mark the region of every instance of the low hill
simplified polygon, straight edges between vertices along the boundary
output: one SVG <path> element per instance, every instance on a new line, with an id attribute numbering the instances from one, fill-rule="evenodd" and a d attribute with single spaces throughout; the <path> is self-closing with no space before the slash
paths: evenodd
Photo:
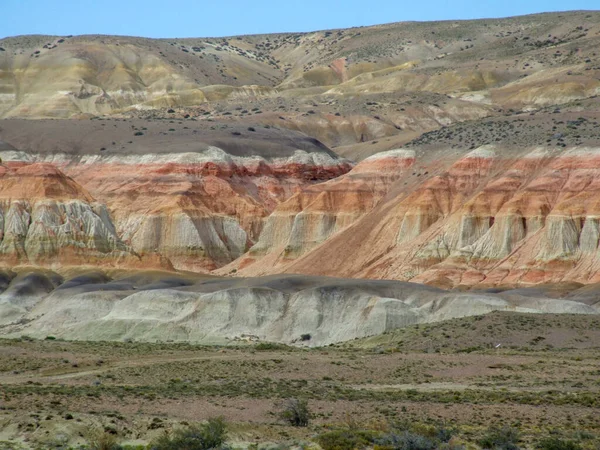
<path id="1" fill-rule="evenodd" d="M 117 340 L 156 341 L 175 341 L 220 344 L 246 340 L 254 340 L 320 346 L 388 332 L 406 326 L 498 311 L 598 315 L 598 302 L 587 302 L 578 296 L 578 285 L 561 298 L 523 290 L 517 295 L 506 293 L 444 291 L 433 287 L 397 281 L 348 279 L 286 275 L 250 278 L 222 278 L 139 271 L 122 273 L 96 270 L 60 273 L 22 268 L 17 272 L 6 271 L 2 274 L 4 291 L 0 294 L 0 333 L 5 336 L 18 337 L 24 335 L 43 338 L 49 335 L 69 339 L 103 341 Z M 488 333 L 482 333 L 481 338 L 489 339 Z M 386 334 L 381 342 L 389 342 Z M 597 338 L 592 332 L 591 339 Z"/>

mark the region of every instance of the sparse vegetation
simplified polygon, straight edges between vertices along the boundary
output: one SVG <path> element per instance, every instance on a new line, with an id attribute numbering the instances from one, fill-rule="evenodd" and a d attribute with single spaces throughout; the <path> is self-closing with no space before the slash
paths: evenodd
<path id="1" fill-rule="evenodd" d="M 484 436 L 480 439 L 479 444 L 483 449 L 496 450 L 519 450 L 518 444 L 520 437 L 519 432 L 516 428 L 507 426 L 498 427 L 494 426 L 489 429 Z"/>
<path id="2" fill-rule="evenodd" d="M 548 437 L 541 440 L 536 444 L 536 448 L 542 450 L 582 450 L 582 446 L 575 442 L 570 440 L 566 440 L 556 437 Z"/>
<path id="3" fill-rule="evenodd" d="M 269 342 L 262 342 L 253 347 L 258 351 L 267 351 L 280 350 L 278 351 L 285 350 L 292 350 L 292 348 L 284 344 Z"/>
<path id="4" fill-rule="evenodd" d="M 343 429 L 324 433 L 318 436 L 317 441 L 323 450 L 352 450 L 365 448 L 374 443 L 375 439 L 376 433 L 362 430 Z"/>
<path id="5" fill-rule="evenodd" d="M 99 428 L 89 428 L 85 436 L 90 450 L 120 450 L 123 448 L 118 444 L 117 437 L 113 434 L 108 432 L 103 429 Z"/>
<path id="6" fill-rule="evenodd" d="M 197 425 L 192 425 L 179 429 L 172 433 L 164 433 L 148 445 L 150 450 L 225 450 L 229 448 L 224 444 L 227 438 L 227 430 L 225 422 L 222 418 L 211 418 L 205 424 Z"/>
<path id="7" fill-rule="evenodd" d="M 186 343 L 78 342 L 38 339 L 0 340 L 0 352 L 13 356 L 0 358 L 0 378 L 14 381 L 0 385 L 0 397 L 3 402 L 0 418 L 9 416 L 30 437 L 28 423 L 44 431 L 52 423 L 95 423 L 94 428 L 109 434 L 108 441 L 131 439 L 132 435 L 146 436 L 150 432 L 175 439 L 175 431 L 189 428 L 187 416 L 215 408 L 230 420 L 235 434 L 249 419 L 259 438 L 268 440 L 275 420 L 287 434 L 322 443 L 330 448 L 352 448 L 357 442 L 382 449 L 390 445 L 427 445 L 435 442 L 436 448 L 457 449 L 466 444 L 533 446 L 566 445 L 565 450 L 587 449 L 599 439 L 600 427 L 593 412 L 600 406 L 596 387 L 598 350 L 591 347 L 577 349 L 545 348 L 529 342 L 543 330 L 565 326 L 588 333 L 596 327 L 593 316 L 564 316 L 498 313 L 490 315 L 450 320 L 442 323 L 415 326 L 378 336 L 324 348 L 295 348 L 273 343 L 220 347 L 197 346 Z M 496 348 L 478 345 L 488 328 L 522 338 L 521 345 Z M 157 404 L 165 415 L 142 420 L 126 406 L 134 404 L 145 410 Z M 436 353 L 422 340 L 448 342 L 444 334 L 454 336 L 444 352 Z M 523 420 L 519 428 L 522 444 L 501 431 L 503 427 L 515 429 L 515 414 Z M 540 431 L 548 427 L 560 429 L 559 441 L 542 442 L 549 437 Z M 454 421 L 451 431 L 433 420 L 442 413 Z M 281 399 L 301 399 L 285 417 L 280 415 L 288 401 Z M 538 417 L 527 416 L 531 408 L 543 408 L 545 414 Z M 306 422 L 301 418 L 308 409 L 310 419 L 307 426 L 293 426 Z M 566 410 L 577 417 L 577 421 L 565 421 Z M 468 353 L 458 352 L 466 346 L 476 347 Z M 276 440 L 287 442 L 293 438 L 280 435 Z M 486 430 L 495 423 L 500 431 Z M 59 384 L 47 377 L 59 377 Z M 404 386 L 391 389 L 385 386 Z"/>
<path id="8" fill-rule="evenodd" d="M 300 399 L 292 398 L 284 401 L 280 415 L 283 420 L 293 426 L 298 427 L 304 427 L 308 426 L 310 419 L 310 413 L 307 401 Z"/>
<path id="9" fill-rule="evenodd" d="M 405 431 L 400 433 L 387 433 L 384 437 L 377 439 L 377 449 L 386 450 L 433 450 L 439 448 L 437 443 L 433 440 L 424 436 L 409 431 Z"/>

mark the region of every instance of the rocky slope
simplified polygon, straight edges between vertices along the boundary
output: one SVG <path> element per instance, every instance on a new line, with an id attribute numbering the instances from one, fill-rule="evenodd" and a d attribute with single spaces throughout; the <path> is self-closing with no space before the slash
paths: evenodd
<path id="1" fill-rule="evenodd" d="M 245 269 L 243 273 L 255 275 L 276 272 L 291 261 L 308 252 L 334 235 L 345 229 L 374 208 L 387 193 L 391 185 L 408 171 L 415 162 L 415 152 L 411 150 L 396 150 L 376 154 L 361 162 L 348 173 L 333 180 L 305 188 L 278 206 L 268 218 L 258 241 L 249 251 L 248 254 L 222 269 L 219 273 L 227 273 L 232 270 Z"/>
<path id="2" fill-rule="evenodd" d="M 580 118 L 562 126 L 571 136 L 557 139 L 589 139 L 590 145 L 569 146 L 553 142 L 551 136 L 547 145 L 520 147 L 484 145 L 465 153 L 442 147 L 427 150 L 415 144 L 416 159 L 412 172 L 401 177 L 390 189 L 390 195 L 367 215 L 306 255 L 284 267 L 288 272 L 412 280 L 443 286 L 509 285 L 575 281 L 586 283 L 598 282 L 599 267 L 596 196 L 600 149 L 595 119 Z M 524 115 L 514 120 L 533 123 L 537 119 Z"/>
<path id="3" fill-rule="evenodd" d="M 53 172 L 65 173 L 93 195 L 106 230 L 111 230 L 111 236 L 141 259 L 160 262 L 163 267 L 201 271 L 211 270 L 228 263 L 242 255 L 258 238 L 265 219 L 277 205 L 292 196 L 300 187 L 339 176 L 352 169 L 349 162 L 339 158 L 319 142 L 302 134 L 271 128 L 251 129 L 232 127 L 226 130 L 189 129 L 188 133 L 176 137 L 162 138 L 163 132 L 154 127 L 116 125 L 110 132 L 110 139 L 118 139 L 120 131 L 125 139 L 131 139 L 128 152 L 123 152 L 116 141 L 100 149 L 90 147 L 97 144 L 93 134 L 104 135 L 103 126 L 89 121 L 81 123 L 56 121 L 32 123 L 7 121 L 5 135 L 23 148 L 36 149 L 28 152 L 8 149 L 0 152 L 3 161 L 10 165 L 32 163 L 31 167 L 42 167 L 39 183 L 55 184 Z M 23 189 L 19 198 L 28 199 L 33 193 L 28 186 L 27 174 L 23 168 L 10 178 Z M 50 216 L 39 218 L 35 215 L 32 221 L 49 227 Z M 31 237 L 28 254 L 42 252 Z M 104 240 L 104 231 L 100 232 L 89 239 Z M 39 195 L 44 199 L 51 200 L 51 195 L 42 190 Z M 30 238 L 31 233 L 21 229 L 23 239 Z M 93 201 L 90 194 L 80 194 L 88 201 Z M 5 195 L 11 198 L 15 195 L 8 189 Z M 125 267 L 130 261 L 115 261 Z M 59 239 L 53 246 L 64 246 Z M 46 139 L 60 133 L 60 138 Z M 81 252 L 85 251 L 86 245 L 81 243 Z"/>
<path id="4" fill-rule="evenodd" d="M 56 266 L 75 264 L 91 264 L 98 265 L 125 264 L 135 266 L 143 262 L 118 236 L 104 204 L 95 201 L 87 191 L 51 164 L 35 163 L 9 162 L 0 166 L 0 253 L 3 265 L 13 265 L 26 264 Z M 153 266 L 157 262 L 146 259 L 143 264 Z"/>
<path id="5" fill-rule="evenodd" d="M 121 267 L 138 266 L 248 276 L 287 273 L 410 280 L 446 287 L 513 285 L 573 281 L 592 284 L 598 280 L 599 211 L 595 201 L 600 147 L 598 97 L 600 90 L 600 13 L 583 11 L 489 20 L 391 24 L 347 30 L 211 39 L 158 40 L 104 36 L 22 36 L 0 40 L 0 154 L 3 160 L 3 224 L 0 262 L 6 266 L 34 264 L 54 267 L 98 263 Z"/>
<path id="6" fill-rule="evenodd" d="M 207 343 L 221 343 L 244 339 L 323 345 L 381 333 L 398 327 L 499 310 L 561 313 L 598 314 L 598 304 L 580 301 L 578 285 L 556 297 L 550 290 L 545 292 L 521 290 L 517 293 L 469 293 L 449 292 L 422 285 L 393 281 L 348 280 L 322 277 L 290 276 L 276 276 L 260 278 L 199 278 L 195 276 L 178 276 L 157 272 L 143 272 L 113 275 L 97 271 L 64 278 L 57 273 L 25 271 L 17 274 L 5 271 L 0 299 L 0 334 L 7 336 L 28 335 L 41 338 L 48 336 L 86 340 L 124 340 L 161 341 L 168 340 Z"/>
<path id="7" fill-rule="evenodd" d="M 600 28 L 597 11 L 581 11 L 473 21 L 451 21 L 431 23 L 396 23 L 356 29 L 322 31 L 307 33 L 188 39 L 152 39 L 106 36 L 20 36 L 0 40 L 0 117 L 69 117 L 85 114 L 97 115 L 174 106 L 191 106 L 212 102 L 277 98 L 292 99 L 341 98 L 369 94 L 436 93 L 461 98 L 473 103 L 511 108 L 520 108 L 560 103 L 597 94 L 599 86 L 596 53 Z M 445 108 L 436 102 L 427 103 L 444 116 Z"/>

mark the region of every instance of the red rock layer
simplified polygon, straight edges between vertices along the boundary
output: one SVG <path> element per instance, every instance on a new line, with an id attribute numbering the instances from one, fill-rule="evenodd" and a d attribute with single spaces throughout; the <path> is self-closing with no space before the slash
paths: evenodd
<path id="1" fill-rule="evenodd" d="M 386 199 L 356 222 L 284 267 L 285 272 L 357 277 L 403 279 L 449 287 L 461 285 L 475 286 L 529 284 L 568 281 L 589 283 L 600 281 L 600 255 L 598 247 L 600 236 L 600 149 L 545 150 L 536 149 L 515 153 L 492 147 L 483 147 L 453 162 L 446 170 L 438 172 L 433 168 L 441 162 L 434 159 L 419 165 L 418 171 L 426 178 L 419 183 L 414 180 L 415 172 L 403 174 L 390 189 L 391 193 Z"/>
<path id="2" fill-rule="evenodd" d="M 90 194 L 82 187 L 51 164 L 47 163 L 37 163 L 33 164 L 22 162 L 8 162 L 0 166 L 0 199 L 28 199 L 79 200 L 89 202 L 93 200 Z"/>
<path id="3" fill-rule="evenodd" d="M 303 188 L 288 200 L 278 206 L 268 219 L 258 241 L 245 256 L 223 269 L 220 273 L 228 273 L 234 269 L 243 269 L 242 273 L 246 275 L 259 275 L 281 270 L 292 261 L 311 250 L 346 228 L 375 207 L 386 194 L 394 181 L 401 177 L 403 173 L 411 167 L 415 159 L 414 152 L 406 150 L 395 150 L 379 154 L 365 160 L 348 173 L 333 180 Z"/>
<path id="4" fill-rule="evenodd" d="M 89 192 L 51 164 L 10 162 L 0 166 L 0 262 L 9 265 L 28 264 L 62 266 L 91 264 L 105 266 L 119 265 L 153 267 L 169 265 L 159 259 L 142 259 L 137 255 L 118 238 L 105 206 L 96 202 Z"/>
<path id="5" fill-rule="evenodd" d="M 349 163 L 341 161 L 330 164 L 313 164 L 298 162 L 292 159 L 270 162 L 249 158 L 245 161 L 206 161 L 197 163 L 147 162 L 141 157 L 137 164 L 114 162 L 72 163 L 64 165 L 64 170 L 108 206 L 118 234 L 125 244 L 129 245 L 141 256 L 166 257 L 176 269 L 203 271 L 213 270 L 230 262 L 240 256 L 258 239 L 264 220 L 278 204 L 286 200 L 303 186 L 337 177 L 351 169 Z"/>

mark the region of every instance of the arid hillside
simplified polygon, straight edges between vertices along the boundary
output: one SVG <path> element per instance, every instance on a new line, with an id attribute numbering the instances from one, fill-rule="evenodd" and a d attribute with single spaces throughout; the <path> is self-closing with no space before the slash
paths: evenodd
<path id="1" fill-rule="evenodd" d="M 600 11 L 571 11 L 498 19 L 433 22 L 406 22 L 337 30 L 217 38 L 163 39 L 117 36 L 17 36 L 0 39 L 0 449 L 82 448 L 209 448 L 256 450 L 433 449 L 600 450 Z"/>
<path id="2" fill-rule="evenodd" d="M 42 339 L 49 335 L 70 340 L 155 342 L 168 341 L 224 345 L 247 341 L 280 342 L 311 347 L 327 345 L 368 336 L 376 336 L 411 325 L 428 323 L 497 311 L 589 315 L 595 316 L 599 313 L 598 284 L 586 286 L 574 283 L 568 286 L 550 285 L 522 289 L 463 292 L 442 290 L 434 287 L 397 281 L 348 279 L 299 275 L 277 275 L 265 277 L 216 277 L 194 274 L 175 274 L 163 271 L 84 270 L 75 268 L 61 273 L 50 270 L 21 268 L 18 272 L 6 270 L 0 273 L 3 290 L 0 296 L 0 334 L 10 337 L 28 336 Z"/>
<path id="3" fill-rule="evenodd" d="M 282 104 L 290 106 L 307 101 L 331 100 L 331 108 L 319 108 L 319 113 L 340 110 L 335 104 L 338 100 L 373 94 L 416 94 L 437 93 L 473 103 L 497 107 L 518 108 L 555 104 L 596 94 L 599 85 L 596 53 L 600 39 L 600 13 L 583 11 L 534 15 L 504 19 L 423 23 L 407 22 L 368 27 L 306 33 L 187 39 L 151 39 L 108 36 L 19 36 L 0 40 L 0 115 L 4 117 L 68 117 L 142 111 L 163 107 L 209 105 L 215 102 L 282 99 Z M 445 108 L 428 98 L 431 119 L 447 120 L 461 104 L 453 101 Z M 401 111 L 390 111 L 390 123 L 404 116 Z"/>
<path id="4" fill-rule="evenodd" d="M 186 271 L 224 276 L 256 276 L 287 273 L 411 281 L 447 288 L 488 288 L 553 283 L 595 283 L 600 281 L 600 207 L 596 201 L 600 172 L 600 55 L 600 12 L 577 11 L 488 20 L 405 23 L 307 33 L 188 39 L 153 39 L 107 36 L 19 36 L 0 40 L 0 158 L 1 263 L 8 268 L 34 265 L 61 271 L 75 266 Z"/>

